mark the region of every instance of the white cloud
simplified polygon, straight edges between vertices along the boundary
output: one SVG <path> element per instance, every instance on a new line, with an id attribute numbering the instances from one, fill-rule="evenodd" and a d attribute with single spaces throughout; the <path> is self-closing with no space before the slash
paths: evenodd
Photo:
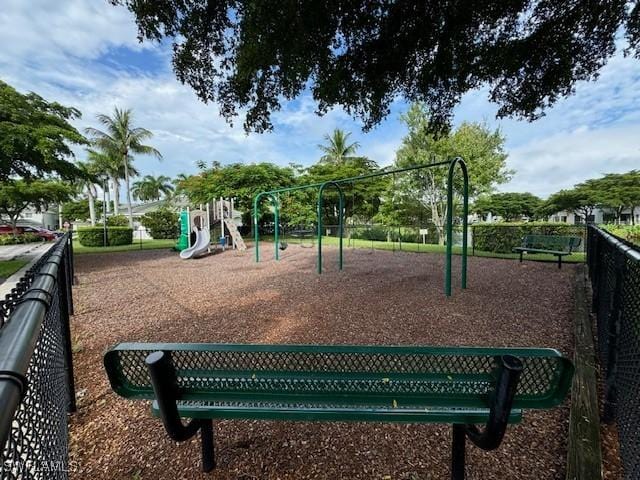
<path id="1" fill-rule="evenodd" d="M 545 196 L 561 189 L 566 188 L 590 178 L 596 177 L 606 173 L 619 173 L 640 167 L 640 138 L 638 126 L 620 126 L 593 130 L 583 128 L 567 133 L 563 133 L 529 142 L 523 146 L 511 149 L 511 163 L 517 171 L 511 183 L 500 190 L 521 191 L 531 191 L 535 186 L 535 193 Z"/>

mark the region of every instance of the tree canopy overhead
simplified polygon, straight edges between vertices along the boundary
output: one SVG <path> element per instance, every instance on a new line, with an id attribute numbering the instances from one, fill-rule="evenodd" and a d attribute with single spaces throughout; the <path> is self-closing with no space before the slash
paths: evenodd
<path id="1" fill-rule="evenodd" d="M 571 94 L 578 80 L 592 80 L 615 51 L 616 33 L 623 30 L 629 43 L 628 52 L 640 57 L 640 3 L 636 0 L 542 0 L 478 1 L 414 0 L 393 2 L 386 0 L 281 0 L 273 3 L 256 0 L 110 0 L 125 6 L 135 14 L 140 39 L 161 40 L 166 37 L 173 39 L 173 66 L 179 80 L 191 86 L 203 102 L 217 101 L 223 116 L 230 120 L 240 111 L 246 111 L 245 129 L 259 132 L 272 128 L 271 113 L 279 109 L 282 101 L 294 98 L 308 87 L 317 103 L 320 114 L 337 105 L 363 120 L 365 129 L 377 124 L 388 114 L 391 102 L 398 97 L 425 103 L 431 112 L 431 129 L 446 127 L 456 104 L 465 92 L 488 84 L 491 100 L 499 105 L 498 117 L 515 116 L 533 120 L 560 98 Z"/>

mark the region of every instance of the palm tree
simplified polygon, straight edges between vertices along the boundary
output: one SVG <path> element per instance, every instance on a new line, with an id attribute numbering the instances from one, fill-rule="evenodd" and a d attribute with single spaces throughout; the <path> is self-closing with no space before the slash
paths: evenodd
<path id="1" fill-rule="evenodd" d="M 174 190 L 174 188 L 169 177 L 162 175 L 155 177 L 151 175 L 146 175 L 143 179 L 133 183 L 132 195 L 136 198 L 142 201 L 159 200 L 163 194 L 166 196 L 170 195 Z"/>
<path id="2" fill-rule="evenodd" d="M 351 133 L 339 129 L 335 129 L 332 135 L 327 134 L 323 137 L 327 144 L 325 145 L 321 144 L 317 146 L 325 153 L 321 158 L 321 163 L 335 164 L 337 165 L 345 163 L 348 159 L 352 158 L 357 150 L 360 146 L 359 142 L 348 143 L 348 139 Z"/>
<path id="3" fill-rule="evenodd" d="M 108 151 L 97 150 L 93 149 L 88 149 L 88 159 L 94 166 L 94 172 L 106 176 L 111 186 L 106 188 L 107 204 L 109 206 L 111 199 L 109 193 L 110 189 L 113 193 L 113 211 L 114 215 L 119 215 L 120 185 L 120 180 L 125 179 L 125 165 L 122 163 L 121 158 Z M 137 176 L 140 174 L 133 165 L 133 159 L 130 155 L 127 160 L 127 168 L 130 176 Z"/>
<path id="4" fill-rule="evenodd" d="M 174 193 L 173 191 L 174 196 L 176 196 L 182 194 L 184 190 L 183 186 L 185 181 L 190 177 L 186 174 L 182 173 L 180 173 L 171 181 L 173 185 L 174 189 Z"/>
<path id="5" fill-rule="evenodd" d="M 89 205 L 90 218 L 91 226 L 95 226 L 96 222 L 95 200 L 97 196 L 96 182 L 98 181 L 97 176 L 96 165 L 91 162 L 79 162 L 77 166 L 83 175 L 76 180 L 76 184 L 83 192 L 85 189 Z"/>
<path id="6" fill-rule="evenodd" d="M 120 159 L 119 164 L 123 166 L 127 195 L 127 202 L 130 227 L 133 227 L 133 221 L 131 195 L 130 174 L 134 154 L 142 154 L 153 155 L 159 159 L 163 159 L 161 153 L 151 146 L 142 143 L 154 135 L 147 129 L 133 126 L 133 115 L 131 109 L 121 110 L 116 107 L 112 116 L 101 114 L 97 115 L 98 121 L 104 126 L 106 131 L 102 131 L 94 128 L 87 128 L 86 132 L 93 137 L 93 142 L 105 152 L 112 154 L 116 159 Z"/>

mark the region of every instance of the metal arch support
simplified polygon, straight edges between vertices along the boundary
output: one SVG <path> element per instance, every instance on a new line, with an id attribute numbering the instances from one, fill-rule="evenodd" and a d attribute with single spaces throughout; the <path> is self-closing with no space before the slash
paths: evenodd
<path id="1" fill-rule="evenodd" d="M 327 186 L 333 186 L 339 191 L 339 259 L 338 264 L 341 271 L 343 267 L 343 225 L 344 203 L 344 193 L 338 181 L 327 181 L 321 185 L 318 192 L 317 209 L 317 236 L 318 246 L 317 269 L 318 274 L 322 274 L 322 211 L 323 195 L 324 191 Z"/>
<path id="2" fill-rule="evenodd" d="M 451 296 L 452 289 L 451 284 L 452 253 L 453 241 L 453 209 L 454 205 L 453 198 L 453 182 L 455 167 L 459 166 L 463 176 L 463 196 L 462 247 L 461 288 L 466 290 L 467 284 L 467 256 L 468 234 L 468 212 L 469 208 L 468 201 L 468 172 L 466 164 L 461 157 L 457 157 L 450 161 L 447 184 L 447 220 L 446 243 L 445 280 L 445 292 L 446 296 Z"/>
<path id="3" fill-rule="evenodd" d="M 274 219 L 275 227 L 274 225 L 275 259 L 279 261 L 279 250 L 278 246 L 279 242 L 279 202 L 276 196 L 270 192 L 261 192 L 254 197 L 253 211 L 255 254 L 256 263 L 260 261 L 259 256 L 259 239 L 258 216 L 258 211 L 259 203 L 262 197 L 268 197 L 271 201 L 271 203 L 274 208 Z"/>
<path id="4" fill-rule="evenodd" d="M 454 159 L 392 170 L 382 170 L 375 173 L 333 180 L 322 183 L 318 183 L 277 189 L 258 193 L 254 199 L 254 231 L 256 254 L 256 262 L 259 262 L 259 236 L 258 227 L 258 203 L 263 196 L 269 196 L 275 208 L 276 223 L 275 234 L 276 247 L 275 258 L 279 259 L 278 245 L 279 209 L 277 194 L 315 188 L 319 188 L 318 207 L 322 207 L 322 192 L 326 186 L 332 185 L 339 189 L 341 202 L 340 211 L 340 252 L 339 265 L 341 270 L 343 265 L 342 244 L 344 197 L 340 185 L 346 183 L 387 175 L 447 165 L 449 166 L 447 191 L 447 239 L 445 269 L 445 292 L 446 296 L 451 296 L 451 268 L 453 236 L 453 178 L 455 167 L 459 165 L 463 175 L 463 208 L 462 269 L 461 286 L 464 290 L 467 286 L 468 204 L 468 173 L 466 164 L 460 156 Z M 321 233 L 322 225 L 319 217 L 318 228 L 318 273 L 322 273 Z"/>

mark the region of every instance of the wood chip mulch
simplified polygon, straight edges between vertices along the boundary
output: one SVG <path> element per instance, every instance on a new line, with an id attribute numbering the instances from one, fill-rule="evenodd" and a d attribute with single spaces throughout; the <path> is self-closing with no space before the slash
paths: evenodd
<path id="1" fill-rule="evenodd" d="M 265 246 L 261 252 L 266 260 L 256 265 L 251 249 L 243 255 L 230 252 L 185 262 L 175 252 L 147 251 L 76 256 L 75 315 L 72 321 L 78 412 L 71 417 L 71 457 L 76 469 L 71 479 L 317 479 L 427 480 L 449 478 L 451 426 L 359 423 L 308 423 L 253 421 L 223 421 L 216 423 L 217 470 L 209 475 L 201 474 L 199 440 L 177 444 L 168 439 L 159 420 L 151 416 L 148 403 L 123 400 L 110 391 L 102 363 L 102 353 L 110 346 L 121 341 L 453 345 L 553 347 L 571 356 L 573 347 L 571 320 L 574 268 L 566 264 L 561 271 L 554 264 L 469 257 L 469 289 L 459 291 L 459 257 L 454 257 L 454 295 L 447 299 L 443 293 L 443 255 L 359 250 L 345 250 L 345 271 L 337 272 L 337 250 L 326 249 L 324 274 L 315 274 L 315 250 L 290 244 L 279 263 L 272 260 L 273 246 Z M 564 479 L 569 412 L 567 404 L 552 411 L 527 411 L 521 424 L 509 427 L 503 444 L 497 451 L 485 452 L 467 444 L 467 479 Z"/>

